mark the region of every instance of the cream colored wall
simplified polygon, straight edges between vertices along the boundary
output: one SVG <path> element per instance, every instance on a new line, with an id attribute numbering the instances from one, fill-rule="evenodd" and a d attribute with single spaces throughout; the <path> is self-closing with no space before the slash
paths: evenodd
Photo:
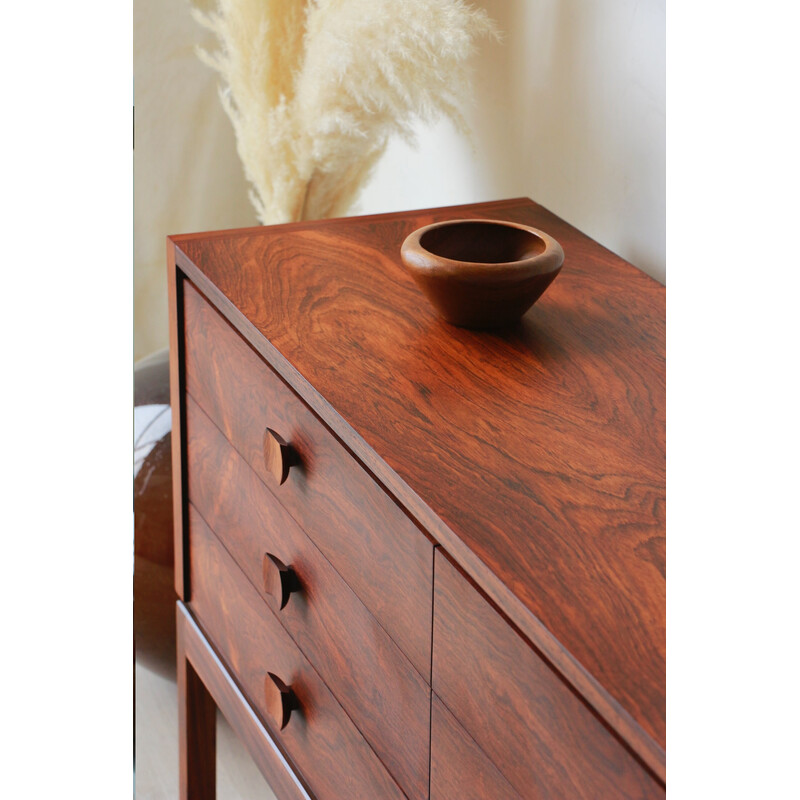
<path id="1" fill-rule="evenodd" d="M 134 178 L 134 358 L 138 359 L 168 345 L 165 237 L 170 234 L 253 225 L 257 224 L 248 196 L 229 120 L 221 109 L 215 75 L 196 58 L 194 45 L 209 41 L 205 30 L 192 21 L 187 0 L 134 0 L 134 91 L 135 113 Z"/>
<path id="2" fill-rule="evenodd" d="M 394 141 L 352 213 L 369 213 L 488 200 L 524 195 L 531 197 L 662 282 L 665 278 L 665 0 L 472 0 L 488 10 L 506 36 L 502 44 L 482 44 L 476 60 L 476 102 L 468 117 L 474 133 L 470 144 L 446 122 L 419 131 L 417 149 Z M 193 55 L 193 43 L 208 41 L 206 32 L 192 21 L 186 0 L 135 0 L 134 12 L 136 131 L 135 166 L 135 358 L 167 345 L 164 238 L 168 233 L 256 225 L 229 122 L 220 108 L 214 74 Z"/>
<path id="3" fill-rule="evenodd" d="M 473 132 L 472 147 L 446 123 L 420 133 L 416 152 L 400 142 L 393 143 L 360 201 L 360 210 L 367 213 L 497 199 L 514 196 L 529 196 L 654 277 L 665 282 L 665 0 L 473 0 L 487 10 L 505 34 L 504 43 L 484 45 L 476 61 L 476 104 L 469 117 Z"/>

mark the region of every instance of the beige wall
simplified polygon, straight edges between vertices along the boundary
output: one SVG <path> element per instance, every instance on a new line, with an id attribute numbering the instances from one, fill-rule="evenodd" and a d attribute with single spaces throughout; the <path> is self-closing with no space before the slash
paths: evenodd
<path id="1" fill-rule="evenodd" d="M 207 32 L 192 20 L 187 0 L 134 0 L 134 86 L 135 122 L 134 173 L 134 356 L 136 360 L 168 345 L 165 236 L 171 234 L 258 224 L 248 199 L 231 125 L 220 106 L 215 73 L 199 62 L 193 50 L 196 43 L 208 42 Z"/>
<path id="2" fill-rule="evenodd" d="M 656 278 L 665 281 L 665 0 L 472 0 L 487 9 L 506 35 L 503 44 L 483 44 L 476 61 L 476 103 L 469 116 L 474 136 L 470 144 L 446 123 L 420 130 L 416 150 L 394 141 L 352 213 L 371 213 L 527 195 L 533 198 Z M 135 166 L 135 357 L 140 357 L 167 345 L 164 238 L 167 234 L 256 224 L 228 120 L 219 106 L 215 75 L 198 61 L 191 48 L 208 34 L 191 20 L 186 0 L 136 0 L 134 10 L 136 133 Z"/>
<path id="3" fill-rule="evenodd" d="M 505 34 L 505 42 L 482 47 L 476 62 L 476 104 L 470 115 L 474 139 L 471 146 L 446 123 L 420 133 L 417 151 L 394 142 L 361 199 L 360 208 L 366 213 L 522 196 L 531 197 L 660 281 L 665 282 L 665 0 L 473 0 L 488 10 Z"/>

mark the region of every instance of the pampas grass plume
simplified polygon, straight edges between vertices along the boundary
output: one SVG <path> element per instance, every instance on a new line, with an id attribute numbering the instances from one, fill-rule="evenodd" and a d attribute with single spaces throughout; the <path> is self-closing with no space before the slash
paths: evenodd
<path id="1" fill-rule="evenodd" d="M 479 37 L 498 35 L 486 12 L 459 0 L 218 0 L 217 10 L 207 15 L 194 8 L 194 17 L 216 35 L 221 49 L 214 53 L 200 51 L 200 57 L 222 75 L 221 101 L 234 127 L 239 155 L 252 188 L 251 199 L 262 224 L 345 215 L 394 134 L 412 142 L 414 121 L 432 122 L 444 115 L 463 131 L 467 128 L 460 110 L 471 82 L 469 59 Z"/>

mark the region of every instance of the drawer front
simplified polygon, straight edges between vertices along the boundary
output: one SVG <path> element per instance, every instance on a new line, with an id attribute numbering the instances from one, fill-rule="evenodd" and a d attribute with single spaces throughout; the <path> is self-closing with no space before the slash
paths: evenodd
<path id="1" fill-rule="evenodd" d="M 347 582 L 410 659 L 427 683 L 430 679 L 431 614 L 433 545 L 336 439 L 326 427 L 204 298 L 186 281 L 184 295 L 186 391 L 200 405 Z M 268 427 L 289 444 L 300 463 L 290 467 L 284 483 L 279 484 L 265 461 L 265 432 Z"/>
<path id="2" fill-rule="evenodd" d="M 536 652 L 479 593 L 441 551 L 437 551 L 435 569 L 433 671 L 433 689 L 473 739 L 522 797 L 619 798 L 663 798 L 665 792 L 634 758 Z"/>
<path id="3" fill-rule="evenodd" d="M 189 499 L 317 671 L 380 758 L 410 798 L 427 797 L 429 760 L 429 712 L 430 688 L 409 661 L 302 530 L 275 499 L 202 410 L 188 397 L 186 409 Z M 284 584 L 298 587 L 286 596 L 281 594 L 277 566 L 266 554 L 270 553 L 291 570 Z M 265 583 L 264 562 L 268 564 Z"/>
<path id="4" fill-rule="evenodd" d="M 296 767 L 317 800 L 377 797 L 400 799 L 404 795 L 332 694 L 191 504 L 189 508 L 190 607 L 211 642 L 276 741 Z M 299 707 L 291 711 L 282 730 L 280 694 L 269 674 L 274 674 L 294 692 Z"/>
<path id="5" fill-rule="evenodd" d="M 431 712 L 431 769 L 430 800 L 521 800 L 520 796 L 453 717 L 438 697 L 434 695 Z"/>
<path id="6" fill-rule="evenodd" d="M 182 602 L 177 603 L 177 645 L 179 664 L 182 659 L 190 662 L 193 670 L 211 696 L 216 706 L 226 718 L 246 748 L 273 791 L 282 800 L 311 800 L 303 783 L 254 712 L 236 684 Z"/>

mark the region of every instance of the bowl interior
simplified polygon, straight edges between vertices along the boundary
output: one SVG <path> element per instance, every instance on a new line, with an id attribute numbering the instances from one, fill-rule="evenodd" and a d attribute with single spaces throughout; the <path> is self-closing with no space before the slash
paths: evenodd
<path id="1" fill-rule="evenodd" d="M 461 262 L 499 264 L 519 261 L 542 253 L 546 248 L 545 242 L 538 236 L 526 230 L 504 224 L 480 221 L 448 223 L 425 232 L 420 239 L 420 244 L 425 250 L 437 256 Z"/>

